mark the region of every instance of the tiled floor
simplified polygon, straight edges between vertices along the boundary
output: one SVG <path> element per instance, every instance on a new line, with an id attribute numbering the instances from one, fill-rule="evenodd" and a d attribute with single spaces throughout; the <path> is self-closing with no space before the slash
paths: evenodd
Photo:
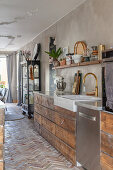
<path id="1" fill-rule="evenodd" d="M 5 124 L 5 170 L 78 170 L 78 168 L 72 166 L 70 162 L 69 162 L 56 150 L 43 138 L 35 131 L 34 127 L 33 120 L 29 120 L 26 116 L 24 119 L 13 121 L 6 121 Z M 18 112 L 18 114 L 21 114 L 21 110 L 17 108 L 17 106 L 8 104 L 7 108 L 11 111 L 14 112 L 16 108 L 16 112 Z"/>

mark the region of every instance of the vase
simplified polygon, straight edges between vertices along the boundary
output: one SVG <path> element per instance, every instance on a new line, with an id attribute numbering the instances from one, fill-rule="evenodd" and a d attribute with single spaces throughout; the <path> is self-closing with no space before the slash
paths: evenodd
<path id="1" fill-rule="evenodd" d="M 58 60 L 53 60 L 53 65 L 54 67 L 58 67 L 60 64 Z"/>
<path id="2" fill-rule="evenodd" d="M 66 60 L 65 59 L 61 61 L 60 62 L 60 66 L 62 66 L 66 65 Z"/>

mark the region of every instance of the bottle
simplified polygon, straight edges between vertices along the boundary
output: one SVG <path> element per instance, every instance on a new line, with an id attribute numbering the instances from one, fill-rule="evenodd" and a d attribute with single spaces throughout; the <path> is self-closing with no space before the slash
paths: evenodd
<path id="1" fill-rule="evenodd" d="M 102 51 L 106 50 L 105 49 L 105 45 L 100 44 L 98 47 L 98 60 L 102 60 Z"/>

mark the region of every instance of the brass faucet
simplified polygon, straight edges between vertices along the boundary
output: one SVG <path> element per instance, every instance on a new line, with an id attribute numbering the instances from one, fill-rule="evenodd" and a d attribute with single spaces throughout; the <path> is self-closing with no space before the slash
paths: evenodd
<path id="1" fill-rule="evenodd" d="M 98 96 L 98 81 L 96 75 L 93 73 L 88 73 L 84 76 L 83 80 L 83 84 L 85 84 L 85 80 L 88 75 L 93 75 L 96 81 L 96 84 L 94 94 L 97 98 Z M 86 93 L 89 95 L 91 93 Z"/>

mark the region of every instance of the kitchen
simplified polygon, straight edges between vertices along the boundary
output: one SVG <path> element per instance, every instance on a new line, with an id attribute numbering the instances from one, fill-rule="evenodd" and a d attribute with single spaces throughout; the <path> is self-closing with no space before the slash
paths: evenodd
<path id="1" fill-rule="evenodd" d="M 77 6 L 67 12 L 50 24 L 51 20 L 51 17 L 46 21 L 49 25 L 45 27 L 34 36 L 35 37 L 20 46 L 16 51 L 15 55 L 17 59 L 17 81 L 14 86 L 18 86 L 17 93 L 18 106 L 22 106 L 22 114 L 25 118 L 23 120 L 27 118 L 26 122 L 33 122 L 38 137 L 43 137 L 48 143 L 52 147 L 68 161 L 72 164 L 72 168 L 81 168 L 89 170 L 113 170 L 113 131 L 112 86 L 112 82 L 113 40 L 112 35 L 113 25 L 112 21 L 113 15 L 113 1 L 99 0 L 83 0 L 75 2 Z M 37 17 L 35 10 L 30 12 L 29 17 Z M 6 158 L 6 166 L 9 166 Z M 27 19 L 28 12 L 25 17 Z"/>
<path id="2" fill-rule="evenodd" d="M 70 161 L 75 165 L 80 165 L 87 169 L 100 169 L 100 164 L 103 169 L 112 169 L 113 159 L 113 137 L 112 139 L 113 131 L 112 129 L 113 125 L 112 121 L 113 119 L 113 115 L 103 111 L 101 98 L 103 94 L 102 87 L 102 67 L 103 63 L 102 58 L 102 51 L 100 55 L 98 49 L 105 50 L 103 56 L 106 52 L 106 50 L 111 48 L 113 44 L 110 44 L 112 38 L 107 30 L 109 29 L 108 25 L 111 24 L 109 14 L 109 10 L 108 6 L 111 7 L 106 1 L 104 1 L 106 8 L 101 9 L 103 1 L 87 1 L 75 10 L 52 26 L 23 48 L 21 50 L 31 49 L 32 52 L 36 43 L 40 43 L 44 46 L 41 52 L 41 91 L 40 93 L 34 92 L 34 120 L 37 131 L 42 136 L 53 146 L 65 156 Z M 74 78 L 76 72 L 76 78 L 78 70 L 80 70 L 81 80 L 79 92 L 72 94 L 74 86 Z M 60 46 L 64 52 L 58 57 L 59 62 L 53 63 L 50 52 L 52 47 L 60 52 Z M 56 90 L 56 82 L 60 81 L 64 81 L 64 92 Z M 75 62 L 68 65 L 67 60 L 62 65 L 63 59 L 66 56 Z M 76 59 L 80 54 L 84 57 L 84 61 L 76 61 Z M 80 99 L 75 99 L 76 94 L 81 94 Z M 98 96 L 100 98 L 92 98 L 88 95 Z M 86 95 L 89 97 L 85 98 L 81 95 Z M 104 21 L 108 16 L 109 20 Z M 51 66 L 51 62 L 56 66 Z M 92 56 L 89 58 L 84 56 Z M 86 115 L 86 119 L 82 118 Z M 91 129 L 90 133 L 87 129 Z M 76 58 L 71 58 L 75 55 Z M 72 105 L 75 101 L 75 106 Z M 107 45 L 107 42 L 109 38 L 109 42 Z M 78 104 L 78 110 L 76 109 Z M 81 116 L 78 116 L 80 112 Z M 88 116 L 87 112 L 90 113 Z M 48 64 L 48 59 L 50 63 Z M 92 102 L 87 102 L 92 100 Z"/>
<path id="3" fill-rule="evenodd" d="M 100 101 L 94 103 L 94 108 L 90 105 L 86 106 L 81 106 L 80 101 L 78 102 L 80 111 L 78 112 L 82 113 L 91 112 L 89 116 L 93 115 L 95 117 L 92 112 L 95 112 L 98 123 L 93 125 L 94 120 L 91 125 L 96 127 L 94 133 L 93 140 L 91 135 L 80 139 L 78 138 L 79 143 L 81 141 L 85 141 L 84 144 L 87 143 L 85 152 L 80 154 L 86 154 L 87 148 L 89 146 L 92 153 L 88 152 L 86 159 L 80 160 L 80 155 L 79 150 L 77 154 L 77 138 L 80 134 L 76 134 L 78 129 L 81 133 L 81 130 L 77 126 L 78 122 L 77 123 L 78 113 L 76 108 L 73 114 L 73 108 L 70 109 L 71 105 L 68 95 L 73 93 L 72 92 L 74 81 L 74 77 L 79 69 L 82 74 L 82 79 L 81 83 L 80 94 L 85 95 L 90 92 L 94 92 L 96 85 L 98 90 L 98 95 L 92 94 L 101 98 L 102 96 L 102 56 L 98 55 L 98 59 L 93 59 L 89 61 L 85 62 L 73 63 L 71 65 L 67 65 L 57 66 L 52 68 L 51 63 L 48 66 L 48 58 L 50 62 L 51 62 L 51 59 L 47 53 L 51 47 L 58 49 L 64 47 L 64 51 L 65 55 L 69 53 L 75 54 L 77 50 L 81 53 L 82 48 L 80 42 L 84 43 L 84 46 L 88 46 L 82 51 L 82 53 L 85 57 L 85 53 L 89 53 L 89 55 L 96 53 L 98 47 L 92 47 L 96 49 L 91 49 L 91 47 L 95 45 L 105 44 L 101 47 L 108 49 L 111 48 L 111 44 L 107 45 L 106 40 L 108 40 L 108 32 L 106 31 L 110 22 L 110 18 L 105 22 L 101 22 L 105 19 L 103 18 L 108 16 L 108 13 L 104 13 L 104 9 L 100 11 L 103 2 L 101 1 L 97 3 L 97 1 L 86 1 L 83 5 L 79 6 L 75 11 L 73 11 L 67 16 L 62 19 L 57 23 L 49 28 L 30 43 L 28 45 L 28 49 L 33 49 L 36 43 L 36 42 L 41 43 L 44 48 L 41 52 L 41 83 L 41 87 L 42 93 L 34 92 L 34 121 L 38 132 L 42 136 L 59 151 L 70 161 L 75 165 L 77 165 L 77 162 L 81 164 L 87 169 L 100 169 L 99 164 L 100 160 L 104 170 L 110 167 L 112 168 L 112 137 L 112 133 L 107 130 L 109 138 L 106 135 L 106 127 L 107 125 L 112 127 L 112 122 L 108 125 L 109 116 L 112 117 L 112 115 L 104 112 L 103 111 L 101 115 L 102 106 Z M 66 88 L 63 95 L 67 92 L 69 94 L 66 94 L 68 99 L 60 97 L 53 97 L 54 95 L 51 91 L 55 91 L 56 87 L 55 83 L 56 79 L 56 76 L 63 78 L 66 83 Z M 86 75 L 85 81 L 85 91 L 83 85 L 83 79 Z M 85 134 L 89 128 L 93 130 L 91 126 L 88 126 L 86 131 L 83 131 Z M 93 161 L 97 154 L 98 158 L 95 163 Z M 93 142 L 91 146 L 87 142 L 88 140 Z M 85 149 L 81 144 L 78 148 L 83 148 L 81 152 Z M 91 149 L 91 147 L 97 148 L 97 152 Z M 88 155 L 89 153 L 90 159 L 88 162 L 83 162 L 89 159 Z M 26 51 L 27 46 L 21 49 Z M 92 100 L 91 98 L 83 99 L 84 100 Z M 87 75 L 88 73 L 92 73 L 95 75 Z M 104 1 L 105 5 L 106 7 L 108 3 Z M 89 24 L 87 26 L 87 19 Z M 97 141 L 96 145 L 94 140 Z M 108 10 L 107 6 L 105 10 Z M 109 43 L 111 38 L 109 37 Z M 79 42 L 76 40 L 82 40 Z M 78 49 L 75 49 L 77 45 Z M 96 103 L 98 107 L 95 107 Z M 85 124 L 83 128 L 85 130 Z M 91 162 L 94 163 L 91 166 Z M 111 150 L 109 154 L 109 149 Z M 83 11 L 82 13 L 79 11 Z M 76 111 L 76 115 L 74 114 Z M 110 142 L 108 145 L 108 141 Z M 55 103 L 56 98 L 56 105 Z M 62 96 L 62 90 L 61 93 Z"/>

